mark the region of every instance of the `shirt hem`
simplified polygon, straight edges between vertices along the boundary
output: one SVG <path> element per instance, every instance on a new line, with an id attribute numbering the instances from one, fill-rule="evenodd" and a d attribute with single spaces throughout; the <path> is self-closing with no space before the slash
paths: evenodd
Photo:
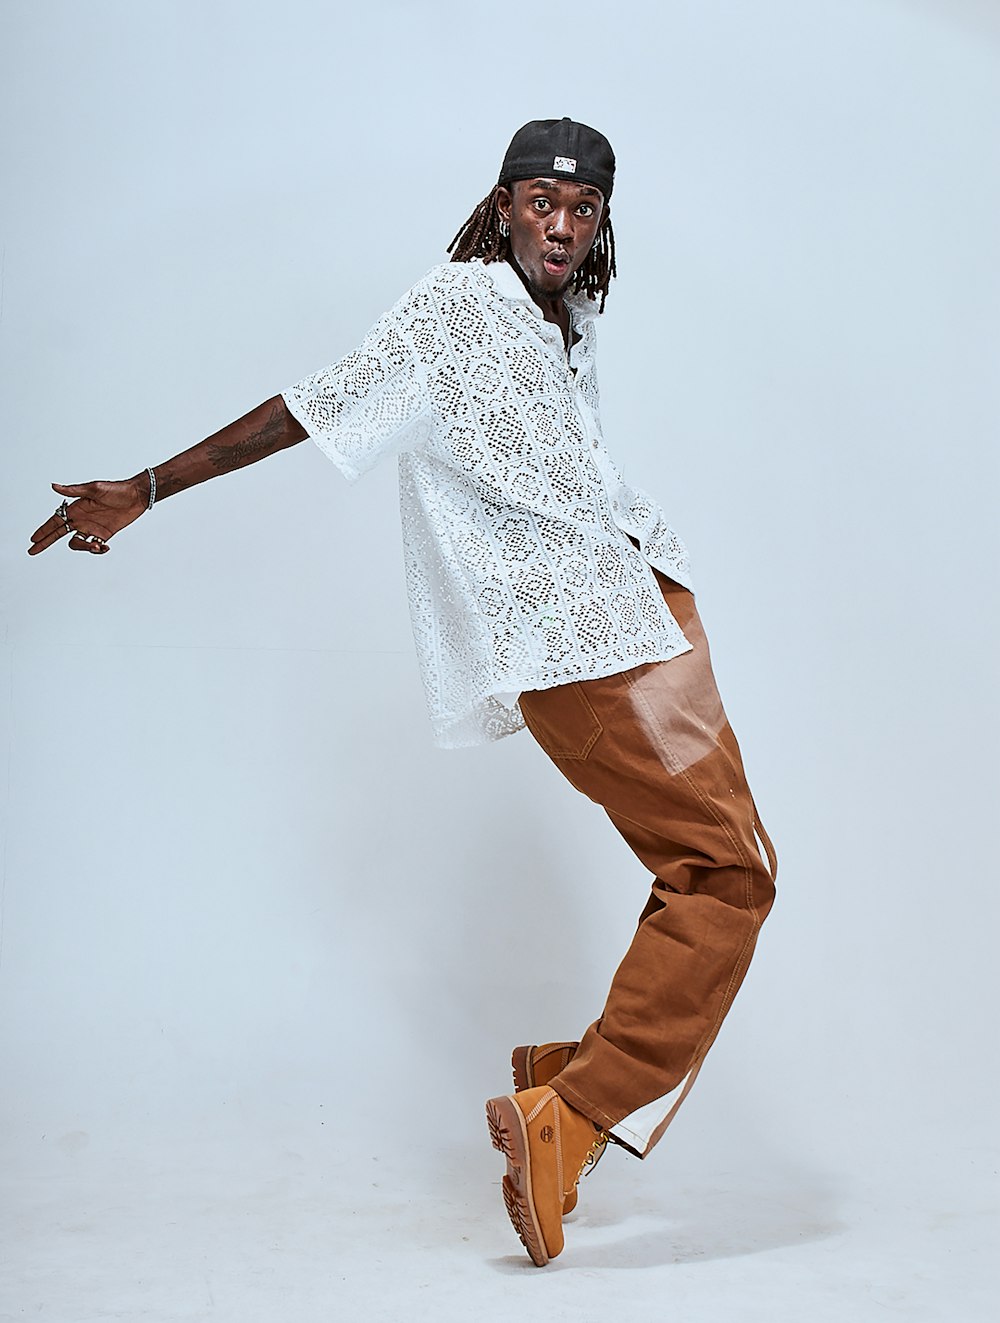
<path id="1" fill-rule="evenodd" d="M 533 690 L 544 690 L 579 681 L 604 678 L 658 661 L 667 661 L 691 651 L 694 647 L 679 630 L 682 643 L 648 650 L 635 658 L 611 660 L 581 674 L 576 670 L 544 676 L 505 677 L 488 691 L 475 697 L 466 711 L 458 716 L 431 718 L 433 740 L 436 747 L 446 749 L 476 747 L 493 743 L 524 728 L 524 723 L 516 702 L 512 708 L 504 707 L 511 717 L 509 728 L 491 730 L 484 710 L 491 701 L 498 702 L 501 697 Z M 463 728 L 473 727 L 475 722 L 479 726 L 463 734 Z"/>

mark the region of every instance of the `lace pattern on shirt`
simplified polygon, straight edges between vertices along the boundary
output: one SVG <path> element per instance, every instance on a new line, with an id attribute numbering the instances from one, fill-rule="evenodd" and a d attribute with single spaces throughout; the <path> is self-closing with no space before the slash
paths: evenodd
<path id="1" fill-rule="evenodd" d="M 289 409 L 349 478 L 359 476 L 386 454 L 397 451 L 405 563 L 414 636 L 436 741 L 447 747 L 501 738 L 524 725 L 513 696 L 523 691 L 609 674 L 688 650 L 688 643 L 664 603 L 650 565 L 688 584 L 687 554 L 651 497 L 628 486 L 602 445 L 594 355 L 595 309 L 585 298 L 567 300 L 580 341 L 573 348 L 571 373 L 559 330 L 542 319 L 509 266 L 474 263 L 437 266 L 382 317 L 355 352 L 284 392 Z"/>

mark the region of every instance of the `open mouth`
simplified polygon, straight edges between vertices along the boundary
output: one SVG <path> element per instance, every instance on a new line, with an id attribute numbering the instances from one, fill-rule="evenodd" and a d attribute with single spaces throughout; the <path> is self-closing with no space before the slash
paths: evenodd
<path id="1" fill-rule="evenodd" d="M 543 264 L 546 271 L 553 275 L 561 275 L 567 273 L 570 267 L 570 258 L 564 250 L 556 249 L 545 254 L 543 258 Z"/>

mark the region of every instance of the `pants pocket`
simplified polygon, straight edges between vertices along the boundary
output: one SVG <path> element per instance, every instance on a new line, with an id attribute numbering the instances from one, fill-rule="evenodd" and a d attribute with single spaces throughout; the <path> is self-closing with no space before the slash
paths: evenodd
<path id="1" fill-rule="evenodd" d="M 554 759 L 585 760 L 603 731 L 603 727 L 588 699 L 580 681 L 520 694 L 519 705 L 526 724 L 536 740 L 547 754 Z"/>

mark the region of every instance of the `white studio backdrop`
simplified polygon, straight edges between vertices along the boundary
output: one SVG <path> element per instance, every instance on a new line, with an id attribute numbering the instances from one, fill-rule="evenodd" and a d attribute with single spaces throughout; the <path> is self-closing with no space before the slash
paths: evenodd
<path id="1" fill-rule="evenodd" d="M 1000 268 L 1000 20 L 988 4 L 892 0 L 630 3 L 552 11 L 467 5 L 6 0 L 1 7 L 3 527 L 7 756 L 0 999 L 0 1114 L 15 1191 L 71 1180 L 73 1167 L 167 1171 L 177 1153 L 210 1155 L 239 1126 L 266 1147 L 321 1133 L 332 1164 L 356 1151 L 417 1164 L 410 1113 L 444 1090 L 446 1119 L 421 1142 L 490 1170 L 480 1104 L 503 1087 L 512 1043 L 577 1036 L 595 1015 L 646 896 L 647 879 L 600 813 L 569 788 L 524 734 L 491 748 L 444 754 L 432 748 L 409 634 L 391 463 L 351 489 L 311 445 L 172 499 L 117 539 L 109 556 L 23 555 L 29 532 L 55 507 L 48 483 L 129 475 L 184 448 L 354 345 L 382 310 L 432 264 L 493 180 L 509 135 L 525 119 L 569 114 L 605 130 L 619 154 L 614 209 L 620 268 L 601 335 L 604 433 L 629 475 L 659 496 L 689 545 L 721 688 L 780 860 L 779 898 L 745 987 L 685 1109 L 642 1175 L 668 1196 L 675 1173 L 776 1172 L 829 1198 L 878 1172 L 918 1202 L 927 1180 L 941 1204 L 984 1173 L 997 1063 L 989 1017 L 996 922 L 995 510 Z"/>

